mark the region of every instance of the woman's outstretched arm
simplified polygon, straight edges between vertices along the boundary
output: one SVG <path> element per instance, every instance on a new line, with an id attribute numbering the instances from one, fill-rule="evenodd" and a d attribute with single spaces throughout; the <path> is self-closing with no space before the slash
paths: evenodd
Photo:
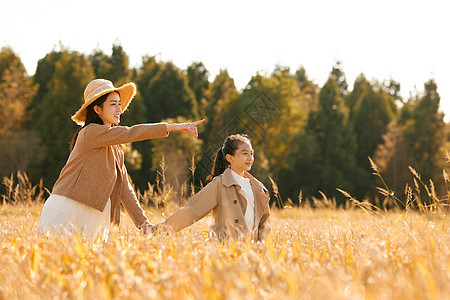
<path id="1" fill-rule="evenodd" d="M 196 137 L 198 136 L 196 125 L 201 123 L 205 120 L 200 120 L 195 122 L 179 123 L 168 124 L 164 123 L 140 124 L 129 127 L 123 126 L 110 127 L 97 124 L 90 124 L 85 130 L 84 138 L 89 139 L 90 145 L 95 148 L 105 147 L 111 145 L 122 144 L 154 138 L 165 137 L 172 131 L 176 130 L 188 133 Z"/>
<path id="2" fill-rule="evenodd" d="M 168 124 L 167 126 L 167 130 L 168 132 L 176 130 L 188 133 L 196 137 L 198 137 L 198 132 L 196 126 L 201 123 L 204 122 L 204 119 L 201 120 L 193 122 L 182 123 Z"/>

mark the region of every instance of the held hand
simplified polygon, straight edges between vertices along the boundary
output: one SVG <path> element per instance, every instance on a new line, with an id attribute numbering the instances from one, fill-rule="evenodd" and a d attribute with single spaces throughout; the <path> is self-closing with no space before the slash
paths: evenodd
<path id="1" fill-rule="evenodd" d="M 146 224 L 140 227 L 140 231 L 142 235 L 147 236 L 149 236 L 148 235 L 152 237 L 156 235 L 157 233 L 160 234 L 166 234 L 168 233 L 166 228 L 159 223 L 159 224 L 152 225 L 154 224 Z"/>
<path id="2" fill-rule="evenodd" d="M 169 124 L 168 127 L 168 131 L 179 130 L 179 131 L 191 134 L 193 136 L 198 137 L 198 132 L 196 126 L 201 123 L 205 121 L 204 119 L 193 122 L 183 123 L 173 124 Z"/>
<path id="3" fill-rule="evenodd" d="M 141 234 L 145 236 L 149 235 L 154 235 L 155 231 L 156 233 L 157 226 L 156 226 L 152 224 L 148 223 L 143 225 L 139 228 Z"/>

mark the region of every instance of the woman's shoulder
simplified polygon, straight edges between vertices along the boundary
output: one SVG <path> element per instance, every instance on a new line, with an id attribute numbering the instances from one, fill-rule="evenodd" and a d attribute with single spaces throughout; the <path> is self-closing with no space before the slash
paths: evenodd
<path id="1" fill-rule="evenodd" d="M 92 138 L 98 135 L 100 135 L 109 131 L 112 127 L 106 125 L 94 123 L 90 123 L 84 127 L 82 131 L 84 131 L 85 135 L 90 138 Z"/>
<path id="2" fill-rule="evenodd" d="M 94 123 L 89 123 L 91 124 L 86 125 L 84 129 L 86 130 L 93 131 L 101 131 L 108 130 L 110 127 L 106 125 Z"/>

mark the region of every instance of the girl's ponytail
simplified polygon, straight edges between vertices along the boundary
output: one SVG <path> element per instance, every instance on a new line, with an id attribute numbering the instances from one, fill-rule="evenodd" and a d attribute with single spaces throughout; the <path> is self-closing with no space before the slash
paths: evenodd
<path id="1" fill-rule="evenodd" d="M 210 175 L 206 179 L 206 181 L 211 181 L 215 177 L 220 175 L 228 168 L 229 164 L 226 158 L 226 154 L 234 155 L 239 146 L 239 143 L 246 142 L 250 142 L 250 141 L 247 135 L 240 134 L 236 134 L 227 137 L 222 147 L 217 150 L 215 155 L 214 162 Z"/>
<path id="2" fill-rule="evenodd" d="M 206 179 L 206 181 L 210 181 L 215 177 L 223 173 L 228 167 L 228 162 L 225 157 L 224 153 L 223 148 L 219 148 L 216 153 L 213 166 L 211 172 L 211 173 Z"/>

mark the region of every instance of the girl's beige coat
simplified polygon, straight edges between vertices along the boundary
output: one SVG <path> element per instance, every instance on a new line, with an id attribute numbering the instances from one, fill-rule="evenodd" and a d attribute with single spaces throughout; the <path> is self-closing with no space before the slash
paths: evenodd
<path id="1" fill-rule="evenodd" d="M 205 216 L 212 211 L 213 224 L 211 227 L 211 233 L 222 240 L 229 237 L 238 238 L 245 238 L 248 234 L 254 240 L 259 241 L 264 239 L 270 233 L 269 210 L 269 202 L 270 198 L 269 193 L 262 183 L 246 172 L 245 175 L 250 179 L 255 201 L 255 228 L 251 230 L 247 227 L 244 216 L 246 211 L 247 201 L 244 196 L 239 192 L 241 188 L 232 175 L 229 168 L 220 175 L 216 177 L 182 207 L 164 221 L 161 225 L 174 231 L 178 231 L 192 224 Z"/>
<path id="2" fill-rule="evenodd" d="M 168 136 L 167 123 L 158 123 L 156 124 L 141 124 L 130 127 L 122 126 L 111 127 L 97 124 L 90 124 L 80 131 L 74 148 L 70 155 L 68 160 L 61 172 L 59 178 L 55 184 L 52 193 L 64 196 L 99 210 L 103 211 L 109 198 L 111 199 L 111 222 L 118 224 L 120 220 L 120 202 L 122 202 L 137 227 L 149 222 L 148 221 L 131 185 L 128 179 L 127 172 L 124 162 L 124 154 L 120 144 L 148 139 Z"/>

